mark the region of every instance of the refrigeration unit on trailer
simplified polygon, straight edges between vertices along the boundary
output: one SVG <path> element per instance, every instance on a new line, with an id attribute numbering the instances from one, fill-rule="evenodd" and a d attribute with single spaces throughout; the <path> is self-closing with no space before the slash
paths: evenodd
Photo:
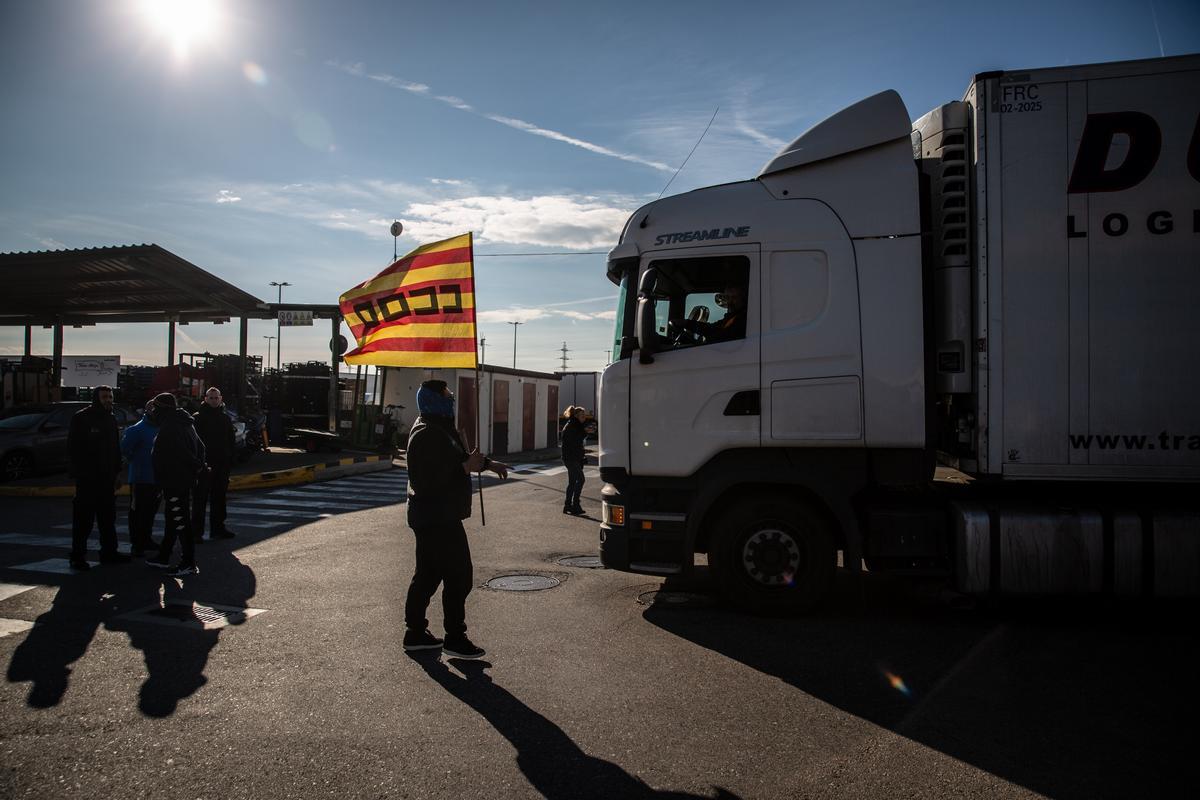
<path id="1" fill-rule="evenodd" d="M 1195 594 L 1200 590 L 1200 535 L 1195 498 L 1200 488 L 1200 57 L 1188 57 L 978 75 L 961 101 L 946 103 L 913 123 L 898 93 L 886 91 L 854 104 L 812 128 L 772 159 L 754 180 L 710 187 L 653 202 L 633 213 L 609 259 L 608 275 L 620 288 L 613 363 L 602 375 L 600 457 L 605 496 L 600 549 L 608 567 L 662 576 L 689 572 L 702 552 L 725 594 L 744 607 L 805 607 L 828 591 L 839 550 L 847 567 L 946 577 L 967 592 Z M 938 461 L 957 468 L 957 481 L 934 479 Z"/>

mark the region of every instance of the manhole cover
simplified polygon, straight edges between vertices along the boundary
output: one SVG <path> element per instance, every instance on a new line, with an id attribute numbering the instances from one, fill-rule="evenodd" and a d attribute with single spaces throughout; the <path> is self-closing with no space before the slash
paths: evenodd
<path id="1" fill-rule="evenodd" d="M 582 555 L 578 556 L 569 556 L 558 559 L 557 563 L 566 566 L 589 569 L 603 569 L 604 567 L 599 556 L 587 555 Z"/>
<path id="2" fill-rule="evenodd" d="M 712 606 L 714 602 L 710 596 L 698 593 L 679 591 L 661 591 L 657 590 L 644 592 L 638 595 L 637 600 L 638 604 L 671 607 L 703 607 Z"/>
<path id="3" fill-rule="evenodd" d="M 506 575 L 491 579 L 484 584 L 487 588 L 506 591 L 535 591 L 553 588 L 559 585 L 560 581 L 556 578 L 540 575 Z"/>

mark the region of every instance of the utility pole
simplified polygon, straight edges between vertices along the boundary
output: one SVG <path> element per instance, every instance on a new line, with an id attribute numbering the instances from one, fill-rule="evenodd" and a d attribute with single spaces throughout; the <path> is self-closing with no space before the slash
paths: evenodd
<path id="1" fill-rule="evenodd" d="M 567 364 L 568 358 L 567 353 L 570 352 L 567 347 L 565 340 L 562 344 L 561 352 L 562 354 L 561 358 L 562 362 L 562 369 L 561 371 L 565 373 L 567 370 Z"/>
<path id="2" fill-rule="evenodd" d="M 266 335 L 261 338 L 268 340 L 266 361 L 264 363 L 264 371 L 270 368 L 271 356 L 271 342 L 278 337 Z"/>
<path id="3" fill-rule="evenodd" d="M 480 345 L 481 349 L 480 362 L 482 364 L 486 364 L 486 338 L 480 338 Z"/>
<path id="4" fill-rule="evenodd" d="M 514 325 L 513 363 L 513 369 L 516 370 L 517 356 L 517 326 L 525 323 L 518 321 L 510 321 L 506 324 Z"/>
<path id="5" fill-rule="evenodd" d="M 279 343 L 276 347 L 276 370 L 280 369 L 281 361 L 281 322 L 279 316 L 279 311 L 277 307 L 277 333 L 276 337 Z M 269 284 L 274 287 L 278 287 L 278 296 L 277 305 L 282 304 L 282 291 L 283 287 L 293 285 L 288 282 L 277 282 L 273 281 Z"/>

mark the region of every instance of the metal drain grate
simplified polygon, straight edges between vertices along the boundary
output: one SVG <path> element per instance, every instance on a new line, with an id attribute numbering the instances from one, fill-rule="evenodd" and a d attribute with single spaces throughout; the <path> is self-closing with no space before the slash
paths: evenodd
<path id="1" fill-rule="evenodd" d="M 599 556 L 589 555 L 581 555 L 577 556 L 568 556 L 557 559 L 557 563 L 565 566 L 588 569 L 604 569 L 604 566 Z"/>
<path id="2" fill-rule="evenodd" d="M 212 630 L 234 625 L 240 625 L 255 616 L 264 613 L 265 609 L 260 609 L 188 602 L 180 600 L 171 600 L 160 606 L 150 606 L 132 611 L 119 617 L 127 620 L 179 626 L 202 630 Z"/>
<path id="3" fill-rule="evenodd" d="M 484 584 L 486 588 L 505 591 L 535 591 L 553 588 L 560 585 L 560 581 L 555 578 L 543 575 L 528 574 L 524 575 L 507 575 L 495 577 Z"/>
<path id="4" fill-rule="evenodd" d="M 710 596 L 693 592 L 656 590 L 641 593 L 637 597 L 637 602 L 642 605 L 650 605 L 662 607 L 710 607 L 714 605 L 714 599 Z"/>

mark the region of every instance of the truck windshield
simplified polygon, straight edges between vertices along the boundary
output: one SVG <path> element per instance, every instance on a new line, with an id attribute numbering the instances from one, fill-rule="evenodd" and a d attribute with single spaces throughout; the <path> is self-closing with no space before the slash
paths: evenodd
<path id="1" fill-rule="evenodd" d="M 621 342 L 625 332 L 625 325 L 627 314 L 626 304 L 629 298 L 629 287 L 632 270 L 627 268 L 623 273 L 620 282 L 614 326 L 614 335 L 611 359 L 614 363 L 621 359 Z"/>

